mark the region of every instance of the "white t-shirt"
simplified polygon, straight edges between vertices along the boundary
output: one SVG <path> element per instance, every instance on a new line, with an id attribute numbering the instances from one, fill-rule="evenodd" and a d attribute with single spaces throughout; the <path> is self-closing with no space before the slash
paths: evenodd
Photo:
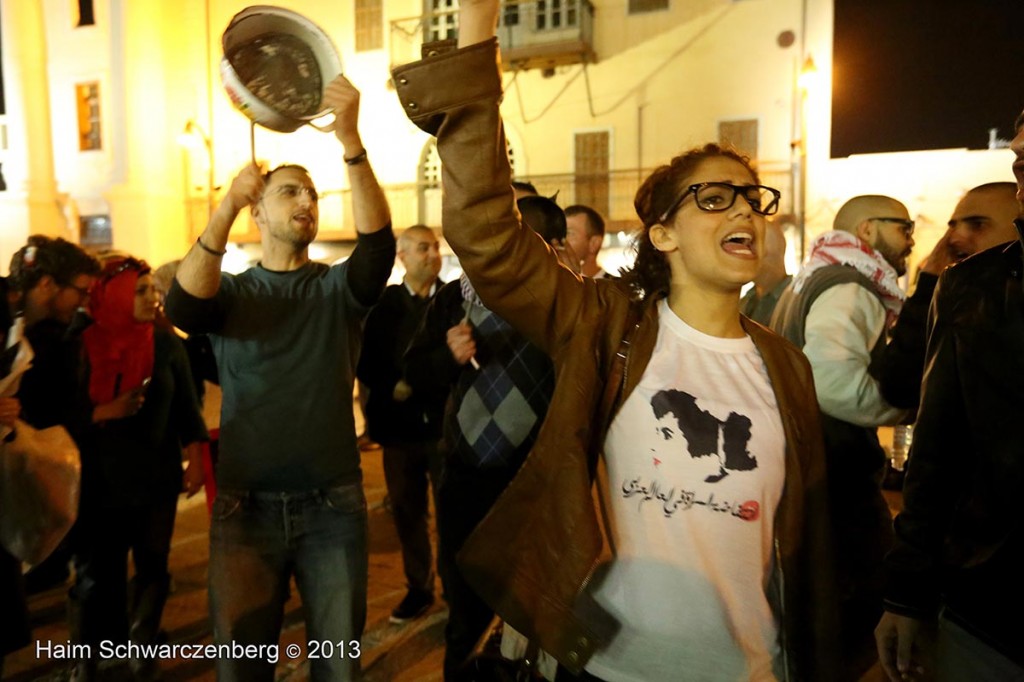
<path id="1" fill-rule="evenodd" d="M 630 394 L 609 429 L 604 450 L 610 490 L 602 491 L 602 502 L 609 513 L 615 559 L 599 569 L 587 587 L 593 598 L 619 620 L 622 627 L 608 647 L 595 653 L 585 670 L 610 682 L 661 682 L 667 680 L 773 680 L 782 673 L 778 629 L 766 596 L 773 560 L 773 519 L 783 489 L 785 438 L 778 408 L 762 358 L 750 338 L 727 339 L 708 336 L 687 325 L 662 302 L 659 307 L 660 327 L 654 353 L 636 389 Z"/>

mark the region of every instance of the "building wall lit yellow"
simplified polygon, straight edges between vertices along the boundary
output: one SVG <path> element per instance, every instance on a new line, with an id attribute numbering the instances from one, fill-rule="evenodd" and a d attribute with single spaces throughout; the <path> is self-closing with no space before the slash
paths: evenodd
<path id="1" fill-rule="evenodd" d="M 519 176 L 573 173 L 575 133 L 608 130 L 611 171 L 649 169 L 692 145 L 717 139 L 719 122 L 749 118 L 758 121 L 758 158 L 793 198 L 796 182 L 789 171 L 803 139 L 807 155 L 806 196 L 807 237 L 829 228 L 835 209 L 851 195 L 885 193 L 901 199 L 921 224 L 915 257 L 923 257 L 939 235 L 961 192 L 982 182 L 1010 179 L 1010 152 L 950 150 L 829 159 L 832 0 L 698 0 L 669 3 L 669 10 L 631 16 L 622 0 L 594 1 L 595 63 L 506 73 L 505 112 Z M 75 2 L 1 0 L 9 149 L 0 153 L 9 190 L 0 194 L 0 259 L 4 260 L 33 231 L 76 238 L 79 215 L 110 214 L 114 246 L 158 263 L 182 256 L 205 223 L 209 196 L 218 199 L 250 155 L 250 121 L 231 106 L 219 82 L 220 36 L 233 15 L 250 3 L 239 0 L 95 0 L 96 26 L 75 27 Z M 379 180 L 389 188 L 396 228 L 415 223 L 422 217 L 416 188 L 426 137 L 407 121 L 388 82 L 390 62 L 410 59 L 419 41 L 395 27 L 425 11 L 418 0 L 384 0 L 384 49 L 356 53 L 354 3 L 306 0 L 276 3 L 300 12 L 324 28 L 338 46 L 346 74 L 362 92 L 361 131 Z M 321 232 L 331 237 L 353 236 L 341 149 L 331 136 L 307 127 L 288 135 L 257 128 L 256 155 L 271 165 L 293 161 L 308 166 L 322 193 Z M 100 82 L 102 149 L 79 150 L 74 86 L 86 80 Z M 813 55 L 818 80 L 802 95 L 795 79 L 807 55 Z M 242 241 L 257 239 L 247 214 L 242 214 L 231 236 Z M 795 33 L 795 43 L 783 48 L 776 40 L 785 30 Z M 190 120 L 194 145 L 179 143 Z M 783 210 L 800 208 L 789 197 Z"/>
<path id="2" fill-rule="evenodd" d="M 0 195 L 0 259 L 6 260 L 12 252 L 23 244 L 27 235 L 34 232 L 55 235 L 63 234 L 63 220 L 57 199 L 52 148 L 50 141 L 50 114 L 47 90 L 44 13 L 38 3 L 4 1 L 0 9 L 3 19 L 2 36 L 7 114 L 5 118 L 7 149 L 0 152 L 3 156 L 2 167 L 8 189 Z"/>

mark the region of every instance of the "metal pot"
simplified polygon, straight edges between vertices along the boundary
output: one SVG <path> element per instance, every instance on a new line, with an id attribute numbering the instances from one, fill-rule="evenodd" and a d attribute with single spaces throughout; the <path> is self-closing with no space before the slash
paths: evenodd
<path id="1" fill-rule="evenodd" d="M 255 123 L 275 131 L 289 133 L 307 123 L 325 132 L 330 130 L 312 122 L 332 112 L 322 105 L 324 88 L 343 71 L 336 49 L 329 37 L 319 26 L 296 12 L 275 6 L 257 5 L 248 7 L 234 16 L 222 36 L 223 57 L 220 64 L 222 82 L 233 105 Z M 277 73 L 277 79 L 267 83 L 262 71 L 251 72 L 254 64 L 244 62 L 253 55 L 264 58 L 263 65 L 284 66 L 296 71 L 286 83 Z M 309 57 L 295 69 L 295 65 L 276 52 L 282 44 L 289 46 L 298 54 L 304 54 Z M 302 100 L 291 85 L 305 87 Z M 258 94 L 249 88 L 259 83 Z M 302 106 L 306 100 L 310 106 Z"/>

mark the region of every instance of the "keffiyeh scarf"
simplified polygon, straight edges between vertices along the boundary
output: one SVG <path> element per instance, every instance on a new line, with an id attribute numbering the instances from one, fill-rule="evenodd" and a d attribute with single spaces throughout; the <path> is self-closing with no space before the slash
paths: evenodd
<path id="1" fill-rule="evenodd" d="M 843 231 L 829 231 L 817 237 L 811 244 L 809 256 L 804 266 L 793 280 L 794 291 L 798 294 L 814 272 L 823 267 L 837 264 L 852 267 L 870 280 L 886 308 L 888 324 L 893 324 L 900 311 L 907 294 L 898 286 L 896 270 L 884 258 L 879 252 L 853 234 Z"/>

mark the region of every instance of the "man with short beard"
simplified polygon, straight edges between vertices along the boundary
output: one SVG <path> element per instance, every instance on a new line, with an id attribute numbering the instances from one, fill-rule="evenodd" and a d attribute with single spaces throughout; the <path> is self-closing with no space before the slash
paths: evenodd
<path id="1" fill-rule="evenodd" d="M 1019 422 L 1024 406 L 1024 292 L 1022 285 L 1024 241 L 1024 112 L 1016 120 L 1012 144 L 1018 201 L 1017 240 L 988 249 L 945 270 L 938 280 L 929 321 L 926 367 L 917 422 L 904 488 L 904 506 L 895 523 L 896 542 L 886 561 L 885 613 L 875 631 L 881 665 L 893 682 L 911 679 L 965 680 L 988 682 L 1024 679 L 1024 626 L 1020 618 L 1020 605 L 1024 601 L 1019 558 L 1024 550 L 1024 528 L 1019 509 L 1024 483 L 1024 433 Z M 938 623 L 932 671 L 926 668 L 924 633 Z"/>
<path id="2" fill-rule="evenodd" d="M 912 250 L 914 225 L 904 204 L 888 196 L 868 195 L 851 198 L 837 211 L 833 230 L 818 236 L 811 245 L 809 259 L 780 298 L 772 319 L 772 328 L 802 349 L 810 361 L 822 416 L 834 541 L 840 594 L 839 610 L 844 650 L 843 670 L 856 680 L 875 662 L 873 628 L 881 613 L 882 561 L 892 542 L 891 515 L 879 488 L 886 458 L 876 433 L 877 426 L 900 423 L 907 414 L 887 402 L 881 394 L 875 370 L 886 345 L 886 330 L 898 316 L 905 296 L 896 279 L 906 272 L 906 260 Z"/>
<path id="3" fill-rule="evenodd" d="M 992 182 L 973 188 L 961 198 L 948 222 L 948 230 L 921 264 L 914 291 L 906 300 L 896 323 L 889 332 L 890 340 L 878 371 L 882 395 L 892 405 L 909 409 L 918 408 L 927 339 L 927 318 L 939 276 L 951 264 L 985 250 L 1014 241 L 1017 237 L 1014 221 L 1017 217 L 1016 185 L 1011 182 Z"/>
<path id="4" fill-rule="evenodd" d="M 355 433 L 352 394 L 364 318 L 385 287 L 396 254 L 388 205 L 368 161 L 357 127 L 359 92 L 341 75 L 324 92 L 324 102 L 334 110 L 334 132 L 342 145 L 351 191 L 357 244 L 349 260 L 331 267 L 310 261 L 309 247 L 318 230 L 318 194 L 306 169 L 289 164 L 264 175 L 252 164 L 237 176 L 201 236 L 181 263 L 167 300 L 167 316 L 185 332 L 210 334 L 223 391 L 217 497 L 212 512 L 209 572 L 211 610 L 216 645 L 277 644 L 292 575 L 302 598 L 308 639 L 332 643 L 334 655 L 311 659 L 311 680 L 351 680 L 359 677 L 359 641 L 365 623 L 368 563 L 366 505 Z M 220 273 L 229 231 L 240 210 L 248 206 L 261 233 L 262 259 L 258 265 L 236 276 Z M 216 663 L 219 680 L 273 680 L 275 662 L 243 657 L 221 657 Z"/>

